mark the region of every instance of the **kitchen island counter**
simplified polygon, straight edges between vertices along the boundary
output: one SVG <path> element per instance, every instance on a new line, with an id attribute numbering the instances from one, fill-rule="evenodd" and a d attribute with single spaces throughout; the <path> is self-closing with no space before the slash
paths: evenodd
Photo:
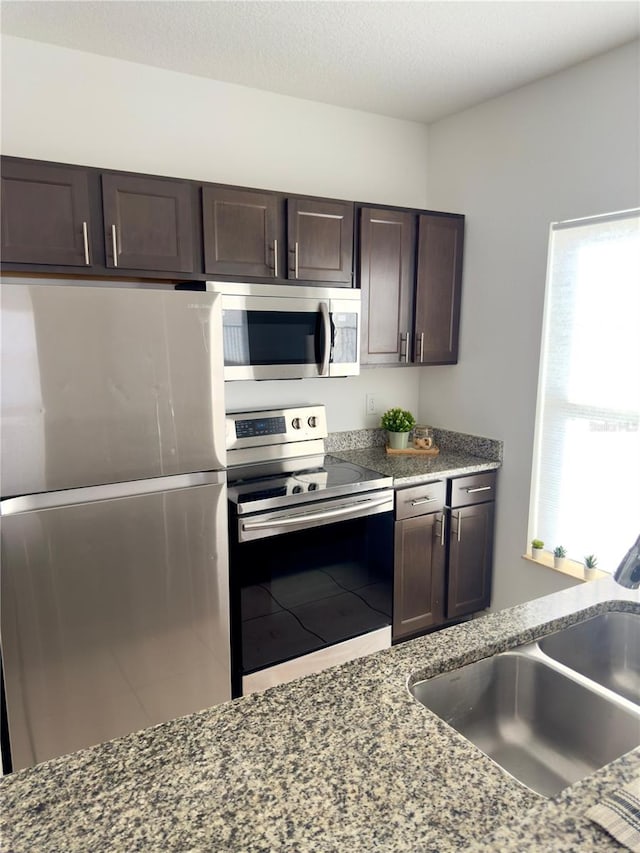
<path id="1" fill-rule="evenodd" d="M 624 590 L 608 577 L 428 635 L 338 667 L 10 775 L 0 781 L 0 837 L 5 851 L 193 851 L 474 851 L 618 851 L 618 845 L 584 816 L 597 799 L 640 774 L 640 748 L 631 752 L 550 800 L 528 791 L 409 695 L 407 679 L 427 677 L 534 639 L 607 609 L 640 610 L 640 593 Z"/>

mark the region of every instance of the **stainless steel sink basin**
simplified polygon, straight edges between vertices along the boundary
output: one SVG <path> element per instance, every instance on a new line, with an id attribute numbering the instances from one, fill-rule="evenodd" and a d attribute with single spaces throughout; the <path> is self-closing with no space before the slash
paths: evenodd
<path id="1" fill-rule="evenodd" d="M 640 705 L 640 614 L 628 612 L 611 612 L 602 614 L 539 640 L 540 649 L 550 657 L 615 692 Z"/>
<path id="2" fill-rule="evenodd" d="M 410 689 L 415 698 L 472 742 L 501 767 L 526 786 L 546 796 L 553 795 L 640 744 L 640 708 L 599 688 L 591 689 L 581 676 L 569 677 L 544 660 L 535 643 L 520 649 L 500 654 L 412 685 Z"/>

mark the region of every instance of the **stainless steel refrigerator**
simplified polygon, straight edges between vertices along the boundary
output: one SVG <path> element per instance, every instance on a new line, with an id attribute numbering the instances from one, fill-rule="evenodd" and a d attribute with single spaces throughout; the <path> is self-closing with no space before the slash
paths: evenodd
<path id="1" fill-rule="evenodd" d="M 15 770 L 230 699 L 227 516 L 220 297 L 204 292 L 177 291 L 167 287 L 20 280 L 4 281 L 0 288 L 1 328 L 1 646 L 12 763 Z"/>

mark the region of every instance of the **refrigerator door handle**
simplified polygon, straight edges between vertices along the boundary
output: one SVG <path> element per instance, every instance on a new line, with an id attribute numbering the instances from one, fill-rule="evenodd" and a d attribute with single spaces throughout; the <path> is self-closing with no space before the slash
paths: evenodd
<path id="1" fill-rule="evenodd" d="M 5 516 L 44 509 L 85 503 L 102 500 L 111 500 L 126 497 L 132 497 L 151 493 L 226 483 L 226 473 L 222 471 L 211 471 L 177 475 L 101 485 L 14 497 L 0 501 L 0 515 Z"/>

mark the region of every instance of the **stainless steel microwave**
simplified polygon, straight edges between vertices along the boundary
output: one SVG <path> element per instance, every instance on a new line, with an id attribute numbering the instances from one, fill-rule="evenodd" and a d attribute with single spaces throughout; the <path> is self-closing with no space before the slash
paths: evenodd
<path id="1" fill-rule="evenodd" d="M 207 282 L 207 290 L 220 294 L 222 302 L 222 331 L 225 380 L 255 380 L 350 376 L 359 374 L 360 318 L 361 301 L 359 289 L 220 282 Z"/>

